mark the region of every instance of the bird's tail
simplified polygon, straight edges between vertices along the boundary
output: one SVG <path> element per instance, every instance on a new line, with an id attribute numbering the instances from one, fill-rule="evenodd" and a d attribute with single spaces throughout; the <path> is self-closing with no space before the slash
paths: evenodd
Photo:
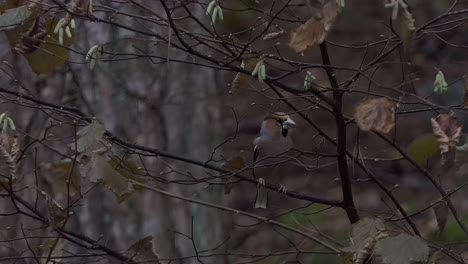
<path id="1" fill-rule="evenodd" d="M 255 203 L 254 208 L 261 208 L 266 209 L 268 204 L 268 190 L 264 188 L 261 186 L 257 186 L 256 192 Z"/>

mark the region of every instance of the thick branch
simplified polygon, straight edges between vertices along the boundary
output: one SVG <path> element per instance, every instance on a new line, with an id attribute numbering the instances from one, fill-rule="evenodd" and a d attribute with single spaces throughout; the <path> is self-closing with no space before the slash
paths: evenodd
<path id="1" fill-rule="evenodd" d="M 333 89 L 333 96 L 335 103 L 333 106 L 333 111 L 337 129 L 337 158 L 339 173 L 340 174 L 343 200 L 348 218 L 351 223 L 355 223 L 360 219 L 356 209 L 354 203 L 351 181 L 348 168 L 346 155 L 347 151 L 347 136 L 346 125 L 342 110 L 342 101 L 343 91 L 338 90 L 339 86 L 334 72 L 332 68 L 325 68 L 328 78 Z M 324 41 L 320 46 L 323 65 L 331 65 L 326 43 Z"/>

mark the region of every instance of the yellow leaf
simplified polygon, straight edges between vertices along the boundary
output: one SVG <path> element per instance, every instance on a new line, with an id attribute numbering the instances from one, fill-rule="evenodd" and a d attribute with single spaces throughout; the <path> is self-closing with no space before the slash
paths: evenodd
<path id="1" fill-rule="evenodd" d="M 435 156 L 439 153 L 439 145 L 437 139 L 435 135 L 431 133 L 427 133 L 420 136 L 413 140 L 411 144 L 408 147 L 408 155 L 419 164 L 424 167 L 430 159 Z"/>

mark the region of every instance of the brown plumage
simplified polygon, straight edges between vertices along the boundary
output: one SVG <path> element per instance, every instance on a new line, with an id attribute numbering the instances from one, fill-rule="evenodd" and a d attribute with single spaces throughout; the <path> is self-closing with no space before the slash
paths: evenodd
<path id="1" fill-rule="evenodd" d="M 289 129 L 297 127 L 295 123 L 286 113 L 276 112 L 267 115 L 263 120 L 260 131 L 260 136 L 254 140 L 254 155 L 253 159 L 256 167 L 266 166 L 269 164 L 281 163 L 285 158 L 280 155 L 284 154 L 292 148 L 293 144 L 289 134 Z M 256 197 L 255 208 L 266 208 L 268 199 L 268 191 L 260 186 L 264 182 L 263 178 L 258 178 L 259 182 L 259 188 L 257 188 L 257 193 Z M 255 174 L 255 168 L 254 171 L 254 177 L 257 178 Z"/>

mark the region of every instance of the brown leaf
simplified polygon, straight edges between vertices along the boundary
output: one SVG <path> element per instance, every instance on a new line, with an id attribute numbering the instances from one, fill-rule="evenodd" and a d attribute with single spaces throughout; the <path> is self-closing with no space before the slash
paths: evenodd
<path id="1" fill-rule="evenodd" d="M 39 14 L 27 32 L 23 34 L 23 35 L 13 48 L 13 52 L 20 54 L 28 54 L 33 52 L 38 49 L 42 41 L 47 34 L 48 29 L 47 26 L 47 19 L 43 16 Z"/>
<path id="2" fill-rule="evenodd" d="M 44 192 L 41 192 L 42 196 L 46 199 L 47 203 L 49 222 L 50 226 L 55 229 L 59 228 L 63 228 L 63 226 L 65 223 L 67 219 L 67 213 L 65 209 L 63 208 L 55 201 Z"/>
<path id="3" fill-rule="evenodd" d="M 42 247 L 43 249 L 41 264 L 47 264 L 47 257 L 54 257 L 55 262 L 60 262 L 60 258 L 63 254 L 63 250 L 64 246 L 65 243 L 63 239 L 47 239 L 44 243 Z M 48 261 L 49 264 L 52 261 Z"/>
<path id="4" fill-rule="evenodd" d="M 232 171 L 237 171 L 242 169 L 245 168 L 245 161 L 239 156 L 237 156 L 233 158 L 226 161 L 222 166 L 224 169 Z M 225 194 L 229 194 L 231 192 L 232 188 L 232 182 L 231 178 L 223 178 L 224 186 L 224 190 Z"/>
<path id="5" fill-rule="evenodd" d="M 463 123 L 458 120 L 453 111 L 451 111 L 447 114 L 440 114 L 435 118 L 431 118 L 431 122 L 433 131 L 437 138 L 439 145 L 443 161 L 448 160 L 448 156 L 452 154 L 455 148 L 459 142 L 463 126 Z"/>
<path id="6" fill-rule="evenodd" d="M 81 178 L 80 174 L 78 170 L 78 164 L 73 165 L 73 160 L 64 160 L 53 164 L 46 164 L 45 166 L 48 172 L 46 180 L 51 184 L 56 192 L 60 192 L 64 195 L 70 195 L 70 197 L 76 197 L 80 194 L 81 184 Z"/>
<path id="7" fill-rule="evenodd" d="M 325 38 L 330 30 L 333 23 L 338 13 L 338 8 L 335 0 L 328 0 L 322 5 L 317 6 L 322 8 L 315 13 L 314 12 L 312 17 L 304 24 L 300 26 L 291 34 L 291 38 L 289 46 L 297 52 L 300 53 L 304 52 L 308 47 L 312 47 L 322 43 Z"/>
<path id="8" fill-rule="evenodd" d="M 152 236 L 148 236 L 144 238 L 139 240 L 132 245 L 128 250 L 130 254 L 131 260 L 138 262 L 142 262 L 154 264 L 159 264 L 159 257 L 154 253 L 153 249 Z"/>
<path id="9" fill-rule="evenodd" d="M 112 159 L 110 162 L 106 156 L 106 155 L 96 153 L 92 153 L 90 157 L 85 160 L 83 159 L 80 166 L 80 170 L 83 174 L 87 176 L 89 181 L 94 182 L 103 182 L 106 187 L 113 192 L 117 199 L 118 203 L 120 203 L 128 199 L 135 190 L 132 183 L 128 180 L 126 178 L 128 175 L 122 173 L 112 165 Z"/>
<path id="10" fill-rule="evenodd" d="M 48 74 L 52 73 L 56 70 L 62 68 L 63 66 L 68 60 L 70 56 L 70 50 L 68 49 L 75 41 L 75 36 L 74 29 L 71 29 L 72 34 L 71 38 L 66 37 L 64 40 L 63 46 L 58 43 L 58 35 L 54 33 L 54 29 L 59 20 L 46 19 L 46 23 L 47 32 L 40 45 L 36 50 L 30 53 L 23 54 L 31 67 L 32 71 L 37 74 Z M 17 27 L 13 30 L 5 32 L 12 47 L 14 47 L 30 29 L 35 21 L 32 20 Z"/>
<path id="11" fill-rule="evenodd" d="M 433 207 L 432 208 L 436 217 L 439 232 L 439 236 L 443 231 L 446 225 L 449 213 L 449 210 L 446 202 L 444 200 Z"/>
<path id="12" fill-rule="evenodd" d="M 379 132 L 386 133 L 390 132 L 394 126 L 395 122 L 395 111 L 397 104 L 389 99 L 384 97 L 371 99 L 369 98 L 363 100 L 357 107 L 354 115 L 357 124 L 360 129 L 365 131 L 369 131 L 371 130 Z"/>

